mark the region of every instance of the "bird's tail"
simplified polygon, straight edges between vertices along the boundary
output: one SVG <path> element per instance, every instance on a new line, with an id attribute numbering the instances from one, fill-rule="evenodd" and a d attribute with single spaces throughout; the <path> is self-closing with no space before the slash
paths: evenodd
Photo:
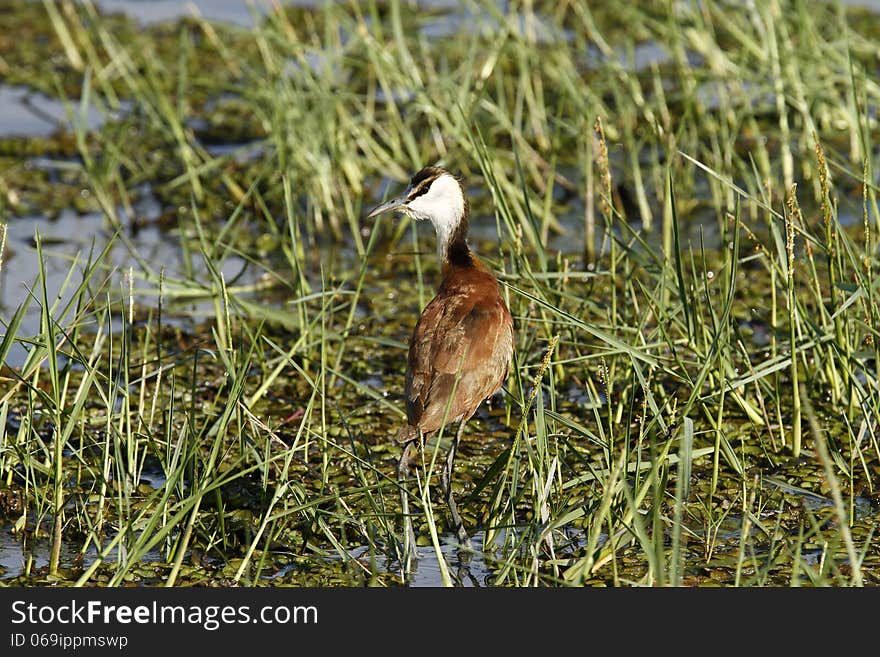
<path id="1" fill-rule="evenodd" d="M 419 429 L 409 424 L 404 424 L 398 431 L 395 437 L 395 441 L 400 444 L 405 444 L 410 442 L 418 437 Z"/>

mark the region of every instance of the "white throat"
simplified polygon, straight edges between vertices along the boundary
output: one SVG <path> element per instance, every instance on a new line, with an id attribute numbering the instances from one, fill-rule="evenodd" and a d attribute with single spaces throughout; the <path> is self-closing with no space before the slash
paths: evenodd
<path id="1" fill-rule="evenodd" d="M 436 232 L 438 253 L 441 265 L 445 262 L 448 248 L 452 236 L 464 217 L 465 203 L 462 190 L 457 180 L 448 174 L 444 174 L 432 182 L 428 191 L 407 203 L 406 209 L 411 217 L 417 220 L 429 220 L 433 225 Z"/>

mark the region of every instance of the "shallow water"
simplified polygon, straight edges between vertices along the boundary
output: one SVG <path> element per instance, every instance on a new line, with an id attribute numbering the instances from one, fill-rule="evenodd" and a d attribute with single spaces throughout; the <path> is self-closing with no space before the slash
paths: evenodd
<path id="1" fill-rule="evenodd" d="M 51 540 L 44 536 L 37 540 L 24 544 L 19 536 L 13 533 L 11 523 L 0 522 L 0 581 L 20 576 L 26 573 L 48 567 L 51 550 Z M 69 567 L 80 555 L 81 546 L 69 541 L 63 541 L 61 549 L 61 568 Z M 95 561 L 98 555 L 94 545 L 90 545 L 83 556 L 82 564 L 86 567 Z M 163 560 L 160 552 L 154 550 L 147 553 L 144 561 Z M 119 557 L 119 551 L 112 551 L 106 556 L 106 561 L 113 562 Z"/>
<path id="2" fill-rule="evenodd" d="M 51 549 L 49 538 L 43 538 L 31 544 L 23 544 L 21 538 L 12 532 L 12 524 L 0 522 L 0 581 L 15 578 L 48 566 Z M 440 537 L 441 556 L 445 559 L 450 576 L 455 586 L 472 587 L 482 587 L 487 585 L 492 575 L 483 557 L 482 550 L 483 532 L 478 532 L 472 538 L 473 552 L 459 554 L 457 539 L 452 533 Z M 411 587 L 433 587 L 442 586 L 443 580 L 437 554 L 432 546 L 424 546 L 417 549 L 418 560 L 408 582 Z M 79 556 L 80 546 L 67 541 L 62 544 L 61 558 L 62 568 L 67 567 Z M 94 562 L 98 551 L 91 545 L 83 556 L 82 567 L 86 568 Z M 159 551 L 153 549 L 142 561 L 146 563 L 153 561 L 161 562 L 165 559 Z M 363 561 L 367 551 L 365 547 L 361 552 L 352 549 L 350 557 Z M 267 577 L 269 579 L 285 575 L 287 571 L 283 570 Z M 112 551 L 107 557 L 112 563 L 119 555 Z M 383 571 L 395 574 L 393 569 Z"/>
<path id="3" fill-rule="evenodd" d="M 221 22 L 248 28 L 254 25 L 255 19 L 265 15 L 271 11 L 272 3 L 268 0 L 190 0 L 186 2 L 179 0 L 95 0 L 96 5 L 101 11 L 122 13 L 145 25 L 174 20 L 181 17 L 192 16 L 200 16 L 211 22 Z M 428 7 L 454 9 L 462 4 L 453 0 L 421 0 L 420 5 Z M 279 4 L 303 7 L 321 7 L 322 0 L 279 0 Z"/>
<path id="4" fill-rule="evenodd" d="M 484 559 L 483 551 L 484 532 L 477 532 L 471 538 L 473 552 L 459 552 L 457 535 L 451 534 L 440 536 L 440 552 L 446 563 L 448 571 L 453 583 L 457 586 L 470 587 L 482 587 L 487 585 L 492 574 Z M 410 578 L 409 585 L 415 587 L 434 587 L 443 585 L 443 578 L 437 553 L 433 546 L 424 546 L 417 549 L 418 562 Z"/>
<path id="5" fill-rule="evenodd" d="M 22 86 L 7 85 L 0 83 L 0 137 L 46 137 L 59 130 L 70 131 L 81 119 L 78 105 L 66 107 L 63 102 Z M 105 121 L 104 116 L 93 106 L 89 106 L 85 116 L 85 125 L 90 131 L 97 128 Z"/>
<path id="6" fill-rule="evenodd" d="M 30 548 L 25 548 L 20 540 L 11 532 L 11 524 L 0 524 L 0 579 L 15 577 L 23 574 L 28 571 L 48 566 L 51 547 L 46 541 L 39 541 Z M 62 559 L 67 563 L 75 557 L 76 551 L 67 546 L 62 549 Z"/>
<path id="7" fill-rule="evenodd" d="M 185 16 L 199 15 L 210 21 L 218 21 L 249 28 L 254 22 L 254 14 L 259 16 L 268 12 L 270 4 L 265 0 L 254 0 L 247 2 L 240 0 L 191 0 L 184 2 L 177 0 L 96 0 L 95 4 L 102 11 L 123 13 L 145 25 L 179 18 Z M 293 4 L 287 1 L 282 4 Z M 295 4 L 306 4 L 301 1 Z"/>
<path id="8" fill-rule="evenodd" d="M 113 294 L 127 294 L 129 270 L 134 274 L 135 306 L 156 307 L 157 297 L 138 294 L 141 279 L 148 274 L 153 278 L 163 271 L 167 281 L 185 274 L 187 263 L 179 241 L 170 237 L 153 223 L 148 223 L 134 234 L 127 233 L 127 242 L 113 237 L 114 233 L 100 213 L 80 215 L 72 211 L 64 211 L 57 219 L 35 216 L 12 219 L 7 225 L 5 260 L 0 275 L 0 320 L 5 322 L 29 296 L 33 297 L 19 329 L 19 335 L 27 336 L 39 333 L 42 289 L 39 283 L 40 267 L 36 256 L 35 233 L 40 234 L 46 270 L 46 286 L 50 306 L 57 301 L 60 309 L 71 299 L 81 281 L 78 275 L 86 268 L 91 252 L 95 258 L 106 245 L 113 240 L 104 263 L 108 266 L 105 274 L 109 279 L 108 291 Z M 228 281 L 238 280 L 252 282 L 256 275 L 241 257 L 229 256 L 223 260 L 220 270 Z M 198 316 L 213 312 L 213 303 L 206 301 L 190 301 L 173 305 L 175 311 L 189 316 Z M 19 344 L 14 344 L 6 360 L 6 365 L 19 368 L 24 362 L 28 352 Z M 197 257 L 192 260 L 192 276 L 208 285 L 209 273 L 205 263 Z M 149 216 L 158 209 L 148 203 L 140 210 Z M 71 280 L 66 280 L 73 265 L 75 273 Z M 70 319 L 75 308 L 64 319 Z"/>

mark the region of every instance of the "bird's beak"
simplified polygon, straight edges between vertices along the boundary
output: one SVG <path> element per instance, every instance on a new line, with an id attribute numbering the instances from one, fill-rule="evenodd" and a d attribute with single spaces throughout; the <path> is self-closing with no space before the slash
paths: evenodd
<path id="1" fill-rule="evenodd" d="M 407 200 L 406 194 L 385 202 L 373 209 L 367 216 L 367 218 L 371 218 L 383 213 L 398 209 L 404 206 Z"/>

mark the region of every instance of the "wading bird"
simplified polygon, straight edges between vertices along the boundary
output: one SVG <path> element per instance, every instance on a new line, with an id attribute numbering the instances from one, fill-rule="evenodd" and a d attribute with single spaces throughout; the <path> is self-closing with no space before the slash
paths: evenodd
<path id="1" fill-rule="evenodd" d="M 411 460 L 417 452 L 419 441 L 445 426 L 458 422 L 459 426 L 442 473 L 441 484 L 460 542 L 468 545 L 468 538 L 454 500 L 451 484 L 454 459 L 465 425 L 483 401 L 498 391 L 506 379 L 513 352 L 513 322 L 494 275 L 467 245 L 469 206 L 459 180 L 443 168 L 426 167 L 414 175 L 404 193 L 372 210 L 367 217 L 397 210 L 416 220 L 429 220 L 434 226 L 443 279 L 436 295 L 424 309 L 410 339 L 405 385 L 407 423 L 398 431 L 396 440 L 405 446 L 398 467 L 404 525 L 404 556 L 407 564 L 412 557 L 415 543 L 405 487 Z"/>

